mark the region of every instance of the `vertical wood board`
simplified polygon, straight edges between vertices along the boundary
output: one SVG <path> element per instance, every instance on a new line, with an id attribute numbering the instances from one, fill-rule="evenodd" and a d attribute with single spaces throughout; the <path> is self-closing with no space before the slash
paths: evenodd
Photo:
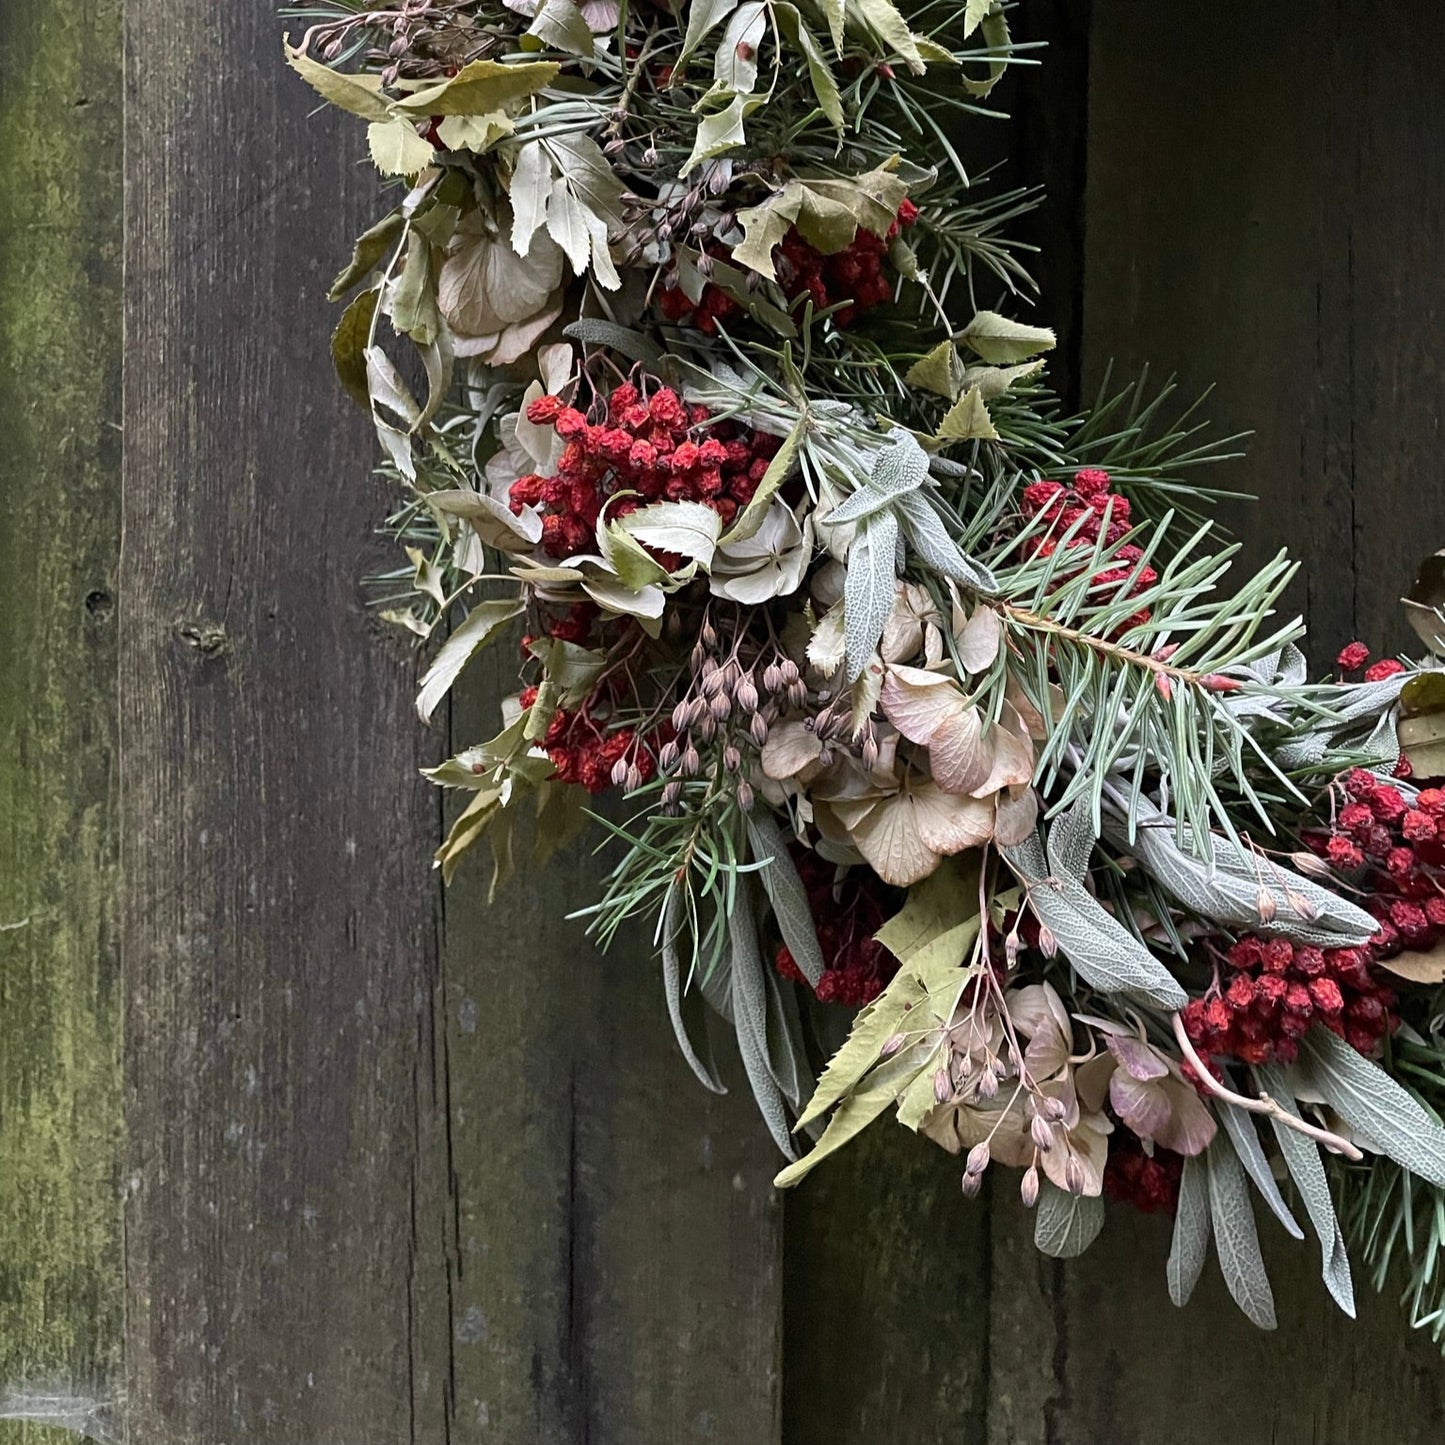
<path id="1" fill-rule="evenodd" d="M 113 1396 L 122 1383 L 120 993 L 113 897 L 117 857 L 115 786 L 116 559 L 119 539 L 121 336 L 121 33 L 119 0 L 15 0 L 0 13 L 0 374 L 0 942 L 0 1443 L 58 1441 L 62 1425 L 103 1441 L 117 1439 Z"/>

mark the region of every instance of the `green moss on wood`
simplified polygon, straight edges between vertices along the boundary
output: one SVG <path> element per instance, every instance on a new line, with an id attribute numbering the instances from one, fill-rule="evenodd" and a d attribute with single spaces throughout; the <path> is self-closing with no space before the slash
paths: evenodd
<path id="1" fill-rule="evenodd" d="M 17 1390 L 97 1391 L 117 1383 L 122 1322 L 120 996 L 112 913 L 117 851 L 114 825 L 116 566 L 119 533 L 121 13 L 120 0 L 12 0 L 0 12 L 0 314 L 0 509 L 0 895 L 0 1416 L 17 1409 Z M 0 1423 L 2 1445 L 60 1439 L 52 1428 Z"/>

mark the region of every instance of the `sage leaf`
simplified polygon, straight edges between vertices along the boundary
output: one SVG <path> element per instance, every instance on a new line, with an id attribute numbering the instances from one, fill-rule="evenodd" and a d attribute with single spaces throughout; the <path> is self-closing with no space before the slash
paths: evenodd
<path id="1" fill-rule="evenodd" d="M 642 363 L 655 372 L 665 364 L 665 354 L 656 343 L 639 332 L 605 319 L 588 317 L 580 319 L 564 327 L 562 335 L 590 346 L 603 346 L 633 361 Z"/>
<path id="2" fill-rule="evenodd" d="M 1322 1253 L 1322 1277 L 1328 1290 L 1344 1313 L 1353 1319 L 1356 1313 L 1350 1264 L 1319 1149 L 1315 1143 L 1276 1118 L 1271 1118 L 1278 1145 L 1311 1223 L 1320 1241 Z M 1254 1073 L 1261 1087 L 1284 1109 L 1297 1114 L 1298 1109 L 1282 1069 L 1272 1065 L 1255 1067 Z"/>
<path id="3" fill-rule="evenodd" d="M 1071 1259 L 1082 1255 L 1094 1241 L 1102 1229 L 1105 1217 L 1105 1207 L 1101 1196 L 1075 1195 L 1044 1178 L 1036 1207 L 1034 1243 L 1041 1253 L 1055 1259 Z"/>
<path id="4" fill-rule="evenodd" d="M 684 927 L 683 908 L 679 889 L 675 887 L 669 890 L 661 921 L 661 955 L 664 979 L 664 989 L 668 1012 L 678 1046 L 690 1068 L 702 1084 L 714 1093 L 723 1094 L 728 1092 L 709 1063 L 705 1063 L 695 1049 L 683 1016 L 683 997 L 684 991 L 678 947 L 678 940 Z"/>
<path id="5" fill-rule="evenodd" d="M 1171 1010 L 1182 1008 L 1189 998 L 1167 969 L 1134 935 L 1105 910 L 1083 885 L 1082 878 L 1094 837 L 1086 803 L 1082 800 L 1055 820 L 1050 832 L 1047 856 L 1037 833 L 1018 845 L 1002 846 L 998 850 L 1025 886 L 1030 907 L 1041 922 L 1051 930 L 1063 952 L 1080 976 L 1104 991 L 1133 993 Z"/>
<path id="6" fill-rule="evenodd" d="M 899 537 L 898 521 L 891 512 L 879 512 L 863 522 L 849 549 L 846 569 L 844 624 L 848 682 L 856 681 L 876 651 L 893 608 L 896 589 L 896 554 Z"/>
<path id="7" fill-rule="evenodd" d="M 1244 1171 L 1229 1140 L 1217 1135 L 1204 1157 L 1206 1161 L 1211 1220 L 1221 1271 L 1230 1294 L 1243 1313 L 1260 1329 L 1271 1330 L 1276 1327 L 1274 1302 L 1259 1246 L 1257 1231 Z"/>
<path id="8" fill-rule="evenodd" d="M 1401 1166 L 1439 1188 L 1445 1188 L 1445 1129 L 1428 1114 L 1416 1098 L 1373 1062 L 1365 1058 L 1330 1031 L 1317 1025 L 1301 1040 L 1300 1054 L 1292 1075 L 1306 1087 L 1295 1091 L 1319 1094 L 1352 1127 Z"/>
<path id="9" fill-rule="evenodd" d="M 769 1059 L 767 994 L 747 880 L 743 878 L 738 889 L 738 900 L 730 925 L 730 978 L 736 1034 L 746 1073 L 758 1108 L 775 1142 L 788 1159 L 796 1159 L 784 1094 Z"/>
<path id="10" fill-rule="evenodd" d="M 1378 930 L 1378 922 L 1361 908 L 1304 876 L 1249 851 L 1240 844 L 1220 835 L 1209 835 L 1207 858 L 1179 846 L 1175 819 L 1141 796 L 1136 806 L 1132 838 L 1129 824 L 1112 812 L 1105 817 L 1104 832 L 1117 847 L 1132 852 L 1165 890 L 1194 913 L 1227 924 L 1247 925 L 1252 931 L 1283 936 L 1326 948 L 1363 942 Z M 1260 889 L 1267 891 L 1276 903 L 1273 919 L 1262 919 L 1259 909 Z M 1310 917 L 1298 912 L 1291 894 L 1303 901 Z"/>
<path id="11" fill-rule="evenodd" d="M 823 974 L 825 965 L 806 891 L 774 816 L 760 808 L 747 814 L 747 828 L 754 860 L 762 865 L 759 874 L 784 942 L 807 981 L 816 988 Z"/>
<path id="12" fill-rule="evenodd" d="M 999 590 L 997 580 L 989 569 L 964 555 L 949 535 L 941 519 L 926 495 L 921 492 L 912 492 L 897 498 L 894 505 L 903 525 L 908 545 L 925 564 L 976 592 L 991 596 Z"/>
<path id="13" fill-rule="evenodd" d="M 1296 1239 L 1304 1239 L 1304 1234 L 1281 1195 L 1270 1165 L 1264 1153 L 1251 1114 L 1221 1100 L 1219 1111 L 1236 1153 L 1251 1181 L 1289 1234 Z"/>
<path id="14" fill-rule="evenodd" d="M 1171 1247 L 1166 1268 L 1169 1296 L 1175 1305 L 1181 1307 L 1187 1303 L 1201 1275 L 1206 1260 L 1211 1233 L 1207 1162 L 1201 1155 L 1184 1158 Z"/>

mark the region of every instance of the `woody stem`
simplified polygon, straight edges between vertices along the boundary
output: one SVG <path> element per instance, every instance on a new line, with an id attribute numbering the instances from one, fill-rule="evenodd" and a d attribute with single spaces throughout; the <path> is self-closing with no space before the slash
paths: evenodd
<path id="1" fill-rule="evenodd" d="M 1202 1085 L 1215 1096 L 1244 1110 L 1265 1115 L 1314 1140 L 1330 1151 L 1355 1161 L 1363 1158 L 1361 1151 L 1343 1137 L 1313 1125 L 1285 1110 L 1266 1094 L 1251 1098 L 1237 1093 L 1221 1083 L 1215 1078 L 1196 1051 L 1185 1029 L 1181 1015 L 1176 1012 L 1171 1017 L 1173 1031 L 1180 1048 Z"/>

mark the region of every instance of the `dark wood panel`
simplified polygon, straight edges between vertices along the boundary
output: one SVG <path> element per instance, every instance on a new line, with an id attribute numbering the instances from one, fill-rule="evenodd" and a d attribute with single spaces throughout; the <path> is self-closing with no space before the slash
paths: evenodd
<path id="1" fill-rule="evenodd" d="M 409 722 L 413 667 L 366 610 L 357 580 L 384 552 L 373 535 L 384 497 L 368 478 L 374 443 L 328 373 L 326 280 L 378 201 L 355 124 L 337 115 L 308 119 L 315 99 L 280 62 L 279 27 L 269 6 L 214 7 L 196 0 L 127 0 L 125 539 L 121 571 L 121 692 L 127 1110 L 133 1189 L 126 1218 L 131 1436 L 150 1445 L 269 1441 L 318 1445 L 445 1439 L 446 1339 L 417 1325 L 445 1295 L 444 1259 L 435 1234 L 437 1096 L 429 1051 L 439 954 L 435 896 L 427 864 L 437 825 L 436 804 L 417 774 L 424 741 Z"/>
<path id="2" fill-rule="evenodd" d="M 60 1431 L 14 1421 L 46 1421 L 114 1440 L 122 1324 L 121 1212 L 120 991 L 113 894 L 116 876 L 115 758 L 116 566 L 119 538 L 121 347 L 121 21 L 119 0 L 17 0 L 0 8 L 0 448 L 0 947 L 0 1442 L 60 1440 Z"/>
<path id="3" fill-rule="evenodd" d="M 1445 491 L 1439 484 L 1441 367 L 1438 338 L 1445 311 L 1445 176 L 1438 164 L 1445 133 L 1439 65 L 1445 50 L 1445 13 L 1431 4 L 1263 7 L 1238 31 L 1201 7 L 1151 7 L 1136 0 L 1109 0 L 1097 6 L 1090 116 L 1086 321 L 1088 372 L 1096 383 L 1110 358 L 1127 374 L 1147 362 L 1158 374 L 1177 372 L 1189 393 L 1217 387 L 1206 408 L 1224 431 L 1254 429 L 1246 459 L 1217 469 L 1218 480 L 1261 497 L 1262 504 L 1228 509 L 1255 562 L 1285 545 L 1305 564 L 1291 599 L 1311 623 L 1320 665 L 1353 635 L 1385 648 L 1410 645 L 1397 602 L 1420 556 L 1445 542 Z"/>
<path id="4" fill-rule="evenodd" d="M 592 855 L 596 832 L 541 872 L 527 869 L 487 907 L 488 859 L 461 871 L 446 898 L 447 1051 L 457 1235 L 453 1292 L 458 1432 L 465 1439 L 482 1426 L 508 1445 L 769 1442 L 777 1437 L 781 1311 L 781 1213 L 770 1184 L 778 1159 L 741 1078 L 723 1099 L 703 1091 L 675 1050 L 647 937 L 634 931 L 601 957 L 566 913 L 596 896 L 603 861 Z M 516 681 L 511 652 L 490 656 L 453 708 L 454 743 L 465 746 L 494 730 L 499 695 Z"/>
<path id="5" fill-rule="evenodd" d="M 1202 7 L 1154 7 L 1131 0 L 1095 0 L 1091 68 L 1086 250 L 1085 374 L 1097 380 L 1112 357 L 1126 374 L 1145 361 L 1196 390 L 1219 383 L 1208 409 L 1227 429 L 1256 428 L 1247 459 L 1219 469 L 1221 481 L 1259 493 L 1260 505 L 1229 509 L 1255 561 L 1284 544 L 1305 564 L 1292 596 L 1313 627 L 1315 665 L 1326 670 L 1339 643 L 1355 635 L 1401 647 L 1409 641 L 1396 602 L 1418 555 L 1445 539 L 1445 496 L 1433 481 L 1439 424 L 1438 338 L 1445 292 L 1440 264 L 1445 176 L 1439 169 L 1445 16 L 1432 5 L 1257 8 L 1243 32 Z M 1162 1438 L 1198 1445 L 1268 1439 L 1281 1445 L 1442 1439 L 1444 1365 L 1426 1337 L 1409 1335 L 1394 1297 L 1377 1298 L 1357 1279 L 1361 1321 L 1340 1317 L 1318 1281 L 1315 1243 L 1292 1244 L 1269 1219 L 1260 1220 L 1279 1304 L 1279 1332 L 1262 1336 L 1235 1312 L 1212 1265 L 1188 1310 L 1172 1312 L 1163 1283 L 1168 1224 L 1114 1210 L 1098 1245 L 1043 1288 L 1060 1364 L 1038 1420 L 1000 1439 L 1149 1445 Z"/>

